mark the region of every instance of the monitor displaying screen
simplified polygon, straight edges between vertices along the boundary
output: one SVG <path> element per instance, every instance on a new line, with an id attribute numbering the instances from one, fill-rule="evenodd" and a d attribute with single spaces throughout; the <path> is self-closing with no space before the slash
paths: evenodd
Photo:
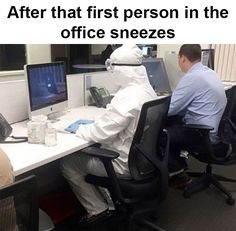
<path id="1" fill-rule="evenodd" d="M 162 58 L 148 58 L 144 59 L 142 64 L 145 66 L 149 80 L 150 83 L 153 88 L 156 92 L 171 92 L 171 90 L 169 82 L 168 77 L 164 63 Z"/>
<path id="2" fill-rule="evenodd" d="M 43 114 L 46 115 L 62 110 L 64 110 L 67 106 L 68 97 L 67 92 L 66 75 L 64 62 L 53 62 L 55 63 L 34 64 L 25 66 L 25 74 L 28 93 L 29 105 L 29 113 L 30 117 L 33 115 Z"/>
<path id="3" fill-rule="evenodd" d="M 213 70 L 214 70 L 214 49 L 202 49 L 202 55 L 201 60 L 203 65 L 207 66 Z"/>

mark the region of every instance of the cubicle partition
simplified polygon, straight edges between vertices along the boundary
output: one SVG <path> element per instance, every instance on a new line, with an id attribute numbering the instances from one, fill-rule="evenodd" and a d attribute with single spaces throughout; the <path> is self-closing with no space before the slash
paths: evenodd
<path id="1" fill-rule="evenodd" d="M 26 90 L 25 81 L 23 80 L 14 80 L 12 81 L 6 81 L 0 82 L 0 113 L 6 118 L 9 123 L 11 123 L 23 120 L 27 118 L 28 118 L 28 110 L 27 103 Z"/>
<path id="2" fill-rule="evenodd" d="M 114 82 L 113 79 L 112 74 L 106 71 L 101 71 L 103 72 L 86 73 L 84 74 L 85 84 L 85 105 L 88 105 L 93 102 L 92 101 L 91 96 L 89 91 L 89 87 L 94 86 L 98 88 L 104 87 L 112 94 L 117 92 L 119 88 L 119 84 L 118 86 L 115 80 Z"/>

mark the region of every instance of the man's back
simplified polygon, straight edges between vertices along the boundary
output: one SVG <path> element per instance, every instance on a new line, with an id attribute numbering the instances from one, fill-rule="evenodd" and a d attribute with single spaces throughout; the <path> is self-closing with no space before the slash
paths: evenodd
<path id="1" fill-rule="evenodd" d="M 226 105 L 226 98 L 224 90 L 223 85 L 220 80 L 216 73 L 207 67 L 202 65 L 200 62 L 193 65 L 190 70 L 186 73 L 178 85 L 172 97 L 170 108 L 169 115 L 174 115 L 178 114 L 183 116 L 184 122 L 187 124 L 201 124 L 208 125 L 214 127 L 213 133 L 216 133 L 218 129 L 218 126 Z"/>

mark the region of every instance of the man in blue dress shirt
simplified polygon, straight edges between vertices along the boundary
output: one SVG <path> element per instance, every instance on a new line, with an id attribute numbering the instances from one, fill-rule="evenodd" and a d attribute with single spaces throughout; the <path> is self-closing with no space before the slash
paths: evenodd
<path id="1" fill-rule="evenodd" d="M 183 124 L 201 124 L 210 126 L 214 128 L 210 134 L 210 138 L 213 143 L 217 144 L 219 141 L 217 136 L 218 126 L 226 105 L 226 97 L 223 85 L 219 77 L 216 72 L 201 63 L 201 46 L 198 44 L 183 44 L 179 51 L 179 67 L 185 74 L 182 78 L 174 91 L 172 96 L 168 115 L 170 116 L 168 130 L 170 133 L 171 138 L 170 161 L 170 172 L 175 172 L 177 173 L 183 171 L 186 167 L 185 158 L 182 158 L 180 153 L 182 145 L 186 143 L 192 143 L 196 142 L 197 138 L 183 127 Z M 181 119 L 176 119 L 177 117 Z M 190 182 L 189 178 L 188 182 Z"/>

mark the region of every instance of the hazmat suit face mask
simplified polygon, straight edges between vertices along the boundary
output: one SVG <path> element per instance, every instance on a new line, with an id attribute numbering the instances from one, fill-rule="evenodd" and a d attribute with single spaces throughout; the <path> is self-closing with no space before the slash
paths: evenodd
<path id="1" fill-rule="evenodd" d="M 117 66 L 122 67 L 120 66 L 128 67 L 132 67 L 141 66 L 141 64 L 137 64 L 121 63 L 111 63 L 113 62 L 109 59 L 107 59 L 105 63 L 107 71 L 111 72 L 113 73 L 116 65 Z"/>
<path id="2" fill-rule="evenodd" d="M 112 73 L 113 72 L 113 68 L 112 63 L 110 59 L 107 59 L 105 62 L 105 64 L 107 71 Z"/>

